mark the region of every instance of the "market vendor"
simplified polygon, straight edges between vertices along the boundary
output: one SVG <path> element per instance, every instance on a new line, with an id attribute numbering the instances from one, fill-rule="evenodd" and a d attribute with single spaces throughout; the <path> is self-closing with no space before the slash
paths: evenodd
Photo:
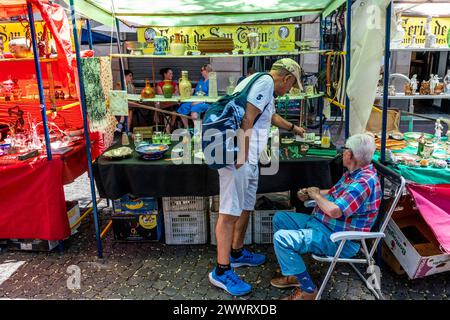
<path id="1" fill-rule="evenodd" d="M 209 279 L 212 284 L 235 296 L 245 295 L 251 291 L 252 287 L 237 275 L 232 268 L 244 266 L 257 267 L 265 262 L 265 255 L 251 252 L 243 248 L 245 235 L 250 214 L 254 209 L 258 187 L 259 173 L 258 165 L 260 156 L 268 141 L 268 132 L 271 124 L 283 129 L 290 131 L 297 135 L 303 136 L 304 129 L 289 122 L 275 113 L 275 100 L 274 95 L 283 96 L 294 86 L 301 87 L 301 67 L 293 59 L 285 58 L 277 61 L 273 64 L 270 72 L 257 78 L 248 93 L 246 107 L 241 126 L 244 133 L 250 134 L 250 138 L 238 155 L 238 162 L 234 165 L 229 165 L 219 170 L 220 200 L 219 216 L 216 227 L 217 251 L 217 264 L 209 275 Z M 234 92 L 241 92 L 258 73 L 245 79 L 236 87 Z"/>
<path id="2" fill-rule="evenodd" d="M 173 87 L 173 95 L 178 95 L 179 90 L 178 89 L 178 84 L 173 81 L 173 70 L 170 68 L 160 68 L 160 74 L 162 78 L 162 81 L 158 82 L 156 86 L 156 95 L 163 95 L 163 91 L 162 88 L 165 82 L 163 81 L 170 81 Z M 178 106 L 178 103 L 168 102 L 161 102 L 159 105 L 161 109 L 166 109 L 171 111 L 175 111 Z M 173 127 L 176 121 L 176 117 L 174 114 L 171 118 L 170 123 L 166 123 L 166 132 L 170 134 L 170 128 L 174 128 Z M 155 113 L 155 117 L 158 117 L 160 113 Z M 154 121 L 159 122 L 155 118 Z"/>
<path id="3" fill-rule="evenodd" d="M 199 116 L 209 108 L 209 104 L 202 102 L 190 102 L 186 103 L 182 103 L 180 107 L 177 112 L 184 115 L 190 115 L 195 120 L 199 118 Z M 198 96 L 202 95 L 203 96 L 208 96 L 209 88 L 209 73 L 213 71 L 211 64 L 206 64 L 201 67 L 201 76 L 202 76 L 196 86 L 193 90 L 191 94 Z M 182 121 L 185 128 L 188 128 L 188 119 L 182 117 Z"/>
<path id="4" fill-rule="evenodd" d="M 288 212 L 277 212 L 273 219 L 274 236 L 273 241 L 276 255 L 283 276 L 272 279 L 271 284 L 278 288 L 296 287 L 292 294 L 282 299 L 289 300 L 314 300 L 318 291 L 307 270 L 301 255 L 307 253 L 313 253 L 319 255 L 334 256 L 339 244 L 330 240 L 330 235 L 335 232 L 344 231 L 370 231 L 376 219 L 380 205 L 382 193 L 379 179 L 371 161 L 376 148 L 374 138 L 367 134 L 357 134 L 350 137 L 346 142 L 343 154 L 343 164 L 348 170 L 338 182 L 330 190 L 320 190 L 316 186 L 298 191 L 298 196 L 301 201 L 305 201 L 309 199 L 315 200 L 317 204 L 314 209 L 312 215 Z M 359 251 L 359 244 L 351 241 L 347 241 L 341 254 L 341 258 L 351 258 Z"/>

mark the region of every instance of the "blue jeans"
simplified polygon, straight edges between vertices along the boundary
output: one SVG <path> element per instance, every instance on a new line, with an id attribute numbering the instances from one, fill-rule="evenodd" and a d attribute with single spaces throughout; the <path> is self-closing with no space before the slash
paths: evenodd
<path id="1" fill-rule="evenodd" d="M 273 240 L 275 252 L 283 275 L 286 276 L 299 274 L 307 270 L 303 260 L 300 255 L 307 253 L 312 253 L 319 255 L 334 256 L 339 245 L 339 241 L 335 243 L 330 240 L 330 236 L 333 232 L 317 219 L 310 215 L 292 212 L 286 212 L 280 211 L 275 214 L 273 218 L 273 224 L 274 236 Z M 354 242 L 347 241 L 340 255 L 341 258 L 349 258 L 353 256 L 358 252 L 360 245 Z"/>

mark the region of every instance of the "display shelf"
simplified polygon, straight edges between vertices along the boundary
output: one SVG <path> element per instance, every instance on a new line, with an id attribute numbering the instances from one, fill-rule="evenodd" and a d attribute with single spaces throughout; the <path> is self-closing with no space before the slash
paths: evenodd
<path id="1" fill-rule="evenodd" d="M 389 101 L 390 100 L 409 100 L 428 99 L 450 99 L 450 94 L 430 95 L 418 95 L 420 94 L 413 95 L 397 94 L 394 96 L 388 96 Z M 377 95 L 376 97 L 377 99 L 381 99 L 384 97 L 381 95 Z"/>
<path id="2" fill-rule="evenodd" d="M 28 57 L 30 58 L 14 58 L 0 59 L 0 63 L 3 62 L 34 62 L 34 58 L 32 57 Z M 59 60 L 56 58 L 42 58 L 44 59 L 40 59 L 38 60 L 42 63 L 54 62 Z"/>
<path id="3" fill-rule="evenodd" d="M 149 55 L 145 54 L 143 55 L 121 54 L 111 54 L 110 56 L 114 58 L 153 58 L 157 59 L 180 58 L 224 58 L 247 57 L 270 56 L 300 55 L 298 54 L 311 54 L 324 53 L 330 50 L 309 50 L 305 51 L 291 51 L 269 52 L 264 52 L 252 54 L 248 53 L 240 54 L 228 54 L 224 53 L 210 54 L 199 54 L 176 56 L 168 54 L 164 55 Z"/>
<path id="4" fill-rule="evenodd" d="M 187 99 L 182 99 L 178 96 L 174 96 L 171 98 L 165 98 L 161 95 L 157 95 L 153 98 L 146 99 L 142 99 L 139 94 L 128 94 L 128 100 L 136 102 L 172 102 L 176 103 L 193 102 L 204 102 L 211 103 L 215 102 L 223 96 L 216 97 L 218 98 L 214 98 L 207 96 L 192 96 Z M 324 94 L 323 92 L 319 92 L 319 93 L 311 95 L 302 94 L 298 95 L 289 95 L 288 93 L 289 100 L 298 100 L 313 99 L 318 98 L 323 96 Z M 281 100 L 285 98 L 285 96 L 277 97 L 277 100 Z"/>
<path id="5" fill-rule="evenodd" d="M 391 51 L 394 52 L 396 51 L 401 52 L 449 52 L 450 50 L 450 48 L 448 47 L 429 48 L 411 47 L 413 48 L 405 47 L 403 48 L 391 48 Z"/>

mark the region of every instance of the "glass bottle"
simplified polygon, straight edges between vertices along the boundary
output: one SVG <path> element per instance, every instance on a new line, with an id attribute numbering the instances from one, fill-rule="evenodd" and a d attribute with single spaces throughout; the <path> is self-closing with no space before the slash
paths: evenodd
<path id="1" fill-rule="evenodd" d="M 447 72 L 447 74 L 444 78 L 443 80 L 444 86 L 444 93 L 446 94 L 450 94 L 450 68 Z"/>
<path id="2" fill-rule="evenodd" d="M 209 96 L 213 98 L 217 98 L 218 97 L 217 86 L 217 73 L 215 72 L 210 72 L 209 75 Z"/>
<path id="3" fill-rule="evenodd" d="M 235 76 L 229 76 L 229 84 L 226 89 L 226 94 L 228 95 L 232 95 L 236 86 L 236 80 Z"/>
<path id="4" fill-rule="evenodd" d="M 171 80 L 164 80 L 164 85 L 162 87 L 163 94 L 165 98 L 172 98 L 173 94 L 174 88 L 172 84 Z"/>
<path id="5" fill-rule="evenodd" d="M 180 97 L 182 99 L 187 99 L 191 96 L 192 86 L 188 79 L 188 71 L 182 71 L 182 75 L 181 79 L 179 83 L 179 87 Z"/>
<path id="6" fill-rule="evenodd" d="M 330 148 L 330 144 L 331 136 L 330 131 L 328 125 L 324 125 L 323 130 L 324 128 L 324 131 L 322 135 L 321 142 L 321 148 Z"/>
<path id="7" fill-rule="evenodd" d="M 155 97 L 155 93 L 151 86 L 150 87 L 150 82 L 147 78 L 146 80 L 146 84 L 144 88 L 141 92 L 141 98 L 146 99 L 153 98 Z"/>
<path id="8" fill-rule="evenodd" d="M 417 143 L 418 141 L 418 146 L 417 155 L 419 156 L 423 156 L 423 154 L 425 143 L 424 133 L 423 132 L 419 138 L 418 137 Z"/>

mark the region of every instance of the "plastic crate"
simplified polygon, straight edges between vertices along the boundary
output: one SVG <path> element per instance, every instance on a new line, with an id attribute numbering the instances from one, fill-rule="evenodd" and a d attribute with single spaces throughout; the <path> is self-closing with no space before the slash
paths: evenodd
<path id="1" fill-rule="evenodd" d="M 210 214 L 210 228 L 211 244 L 213 245 L 217 245 L 217 243 L 215 233 L 215 229 L 219 214 L 220 213 L 211 211 Z M 245 235 L 244 241 L 244 245 L 249 245 L 253 243 L 252 238 L 253 232 L 253 215 L 250 215 L 249 221 Z"/>
<path id="2" fill-rule="evenodd" d="M 208 231 L 207 230 L 208 225 L 207 222 L 207 210 L 200 210 L 202 211 L 188 212 L 178 212 L 164 211 L 164 220 L 166 244 L 206 244 Z"/>
<path id="3" fill-rule="evenodd" d="M 163 197 L 162 202 L 163 200 L 163 207 L 164 213 L 169 212 L 187 212 L 204 211 L 208 209 L 209 199 L 208 197 L 184 196 L 186 197 Z"/>
<path id="4" fill-rule="evenodd" d="M 273 227 L 272 220 L 274 215 L 276 211 L 284 211 L 295 212 L 295 208 L 287 210 L 255 210 L 253 213 L 253 231 L 254 229 L 253 237 L 254 243 L 259 244 L 268 244 L 273 243 Z"/>

